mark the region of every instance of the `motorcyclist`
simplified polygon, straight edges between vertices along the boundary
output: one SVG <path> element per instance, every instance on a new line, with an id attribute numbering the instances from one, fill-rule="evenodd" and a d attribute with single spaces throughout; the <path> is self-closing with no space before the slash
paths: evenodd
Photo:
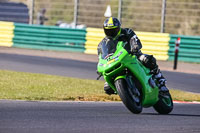
<path id="1" fill-rule="evenodd" d="M 128 28 L 121 28 L 121 24 L 119 20 L 116 18 L 112 17 L 105 19 L 103 26 L 106 37 L 99 43 L 98 48 L 98 54 L 100 54 L 102 48 L 101 47 L 104 41 L 106 41 L 109 39 L 110 39 L 127 42 L 128 45 L 125 45 L 125 49 L 131 54 L 132 54 L 136 55 L 138 60 L 146 67 L 150 69 L 150 73 L 153 74 L 154 78 L 158 80 L 159 86 L 158 86 L 161 92 L 168 92 L 168 90 L 165 84 L 166 83 L 166 79 L 165 79 L 160 71 L 156 62 L 156 59 L 151 55 L 143 54 L 141 51 L 142 45 L 139 39 L 133 30 Z M 107 81 L 104 85 L 104 91 L 109 95 L 114 94 L 114 92 L 108 84 Z"/>

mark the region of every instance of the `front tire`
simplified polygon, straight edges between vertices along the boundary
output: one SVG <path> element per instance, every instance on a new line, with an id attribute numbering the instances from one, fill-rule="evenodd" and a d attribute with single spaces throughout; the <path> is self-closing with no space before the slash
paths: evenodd
<path id="1" fill-rule="evenodd" d="M 173 102 L 171 96 L 169 92 L 164 93 L 166 94 L 159 94 L 159 99 L 157 103 L 153 106 L 156 111 L 160 114 L 169 114 L 173 109 Z"/>
<path id="2" fill-rule="evenodd" d="M 117 91 L 122 101 L 129 110 L 133 113 L 138 114 L 142 112 L 142 106 L 141 93 L 138 97 L 138 95 L 134 95 L 132 90 L 132 93 L 131 90 L 133 88 L 129 88 L 127 83 L 125 79 L 119 79 L 115 81 L 115 85 L 117 89 Z M 136 88 L 134 89 L 137 90 L 138 93 L 140 91 Z"/>

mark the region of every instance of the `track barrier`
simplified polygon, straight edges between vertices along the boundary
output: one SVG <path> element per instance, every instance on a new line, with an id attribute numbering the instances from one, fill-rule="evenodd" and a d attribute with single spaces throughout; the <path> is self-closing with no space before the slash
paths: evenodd
<path id="1" fill-rule="evenodd" d="M 19 23 L 7 22 L 0 21 L 0 46 L 27 48 L 43 50 L 54 50 L 63 51 L 80 52 L 88 54 L 97 54 L 97 47 L 100 41 L 105 37 L 103 29 L 94 28 L 78 29 L 66 28 L 62 28 L 55 26 L 32 25 Z M 165 33 L 143 32 L 136 31 L 136 33 L 143 45 L 142 52 L 146 54 L 154 55 L 158 60 L 174 60 L 174 47 L 175 49 L 174 43 L 179 36 L 181 39 L 180 48 L 178 56 L 179 61 L 190 62 L 200 62 L 200 36 L 191 36 L 177 35 Z"/>

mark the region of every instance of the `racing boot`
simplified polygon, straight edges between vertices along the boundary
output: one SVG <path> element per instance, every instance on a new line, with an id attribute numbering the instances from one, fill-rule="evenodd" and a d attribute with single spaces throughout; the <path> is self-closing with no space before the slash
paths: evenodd
<path id="1" fill-rule="evenodd" d="M 166 79 L 165 79 L 160 71 L 160 69 L 155 69 L 150 72 L 154 75 L 154 77 L 158 82 L 158 86 L 161 92 L 169 92 L 168 88 L 166 86 Z"/>
<path id="2" fill-rule="evenodd" d="M 111 94 L 115 94 L 114 90 L 109 86 L 107 82 L 105 82 L 104 86 L 104 90 L 106 94 L 111 95 Z"/>

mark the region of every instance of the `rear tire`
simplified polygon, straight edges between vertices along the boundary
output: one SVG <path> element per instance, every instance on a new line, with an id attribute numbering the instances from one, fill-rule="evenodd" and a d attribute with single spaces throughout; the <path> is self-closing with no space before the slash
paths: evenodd
<path id="1" fill-rule="evenodd" d="M 173 109 L 173 102 L 171 96 L 169 92 L 164 93 L 166 94 L 159 94 L 159 101 L 153 106 L 156 111 L 160 114 L 169 114 Z"/>
<path id="2" fill-rule="evenodd" d="M 134 95 L 133 96 L 133 92 L 132 95 L 130 91 L 131 89 L 132 88 L 128 88 L 128 85 L 125 79 L 119 79 L 115 81 L 115 85 L 117 89 L 119 95 L 122 101 L 127 108 L 133 113 L 138 114 L 142 112 L 142 106 L 141 93 L 140 96 Z M 138 92 L 140 92 L 136 87 L 135 90 L 136 88 Z"/>

